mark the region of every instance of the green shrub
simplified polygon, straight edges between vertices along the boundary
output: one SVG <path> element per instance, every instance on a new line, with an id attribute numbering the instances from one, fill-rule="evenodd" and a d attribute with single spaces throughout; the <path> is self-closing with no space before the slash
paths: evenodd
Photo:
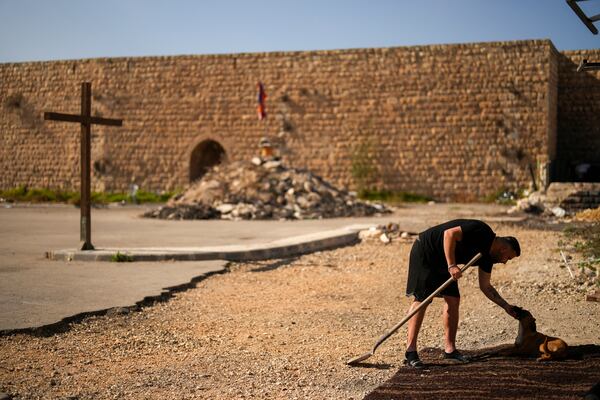
<path id="1" fill-rule="evenodd" d="M 496 203 L 504 205 L 514 205 L 518 199 L 524 198 L 524 192 L 521 188 L 515 191 L 504 187 L 500 189 L 485 196 L 482 200 L 487 203 Z"/>
<path id="2" fill-rule="evenodd" d="M 571 225 L 563 230 L 564 240 L 559 240 L 558 247 L 568 244 L 572 245 L 576 251 L 583 256 L 583 260 L 576 265 L 582 270 L 587 269 L 598 271 L 600 268 L 600 223 L 587 223 L 585 224 Z"/>
<path id="3" fill-rule="evenodd" d="M 23 198 L 27 193 L 27 188 L 24 186 L 19 186 L 19 187 L 12 189 L 5 190 L 0 192 L 0 197 L 13 200 L 19 198 Z"/>
<path id="4" fill-rule="evenodd" d="M 363 200 L 378 201 L 392 203 L 412 202 L 417 203 L 425 203 L 432 200 L 431 198 L 423 195 L 407 192 L 398 192 L 382 190 L 383 191 L 371 190 L 363 189 L 358 192 L 358 197 Z"/>
<path id="5" fill-rule="evenodd" d="M 39 188 L 35 188 L 29 189 L 23 185 L 19 187 L 0 191 L 0 197 L 10 201 L 39 203 L 40 202 L 59 202 L 72 204 L 76 205 L 80 204 L 80 192 L 61 191 Z M 133 201 L 129 193 L 115 192 L 91 192 L 91 202 L 97 204 L 105 204 L 119 202 L 123 202 L 132 203 Z M 179 192 L 166 192 L 158 193 L 142 191 L 138 191 L 136 197 L 138 203 L 158 203 L 165 202 Z"/>
<path id="6" fill-rule="evenodd" d="M 370 142 L 361 142 L 354 147 L 351 160 L 351 174 L 355 183 L 359 191 L 362 191 L 371 184 L 376 172 L 376 168 L 371 157 L 373 150 Z"/>
<path id="7" fill-rule="evenodd" d="M 102 199 L 103 202 L 108 203 L 113 203 L 125 201 L 125 202 L 129 202 L 130 200 L 129 195 L 124 193 L 98 193 L 99 198 Z"/>
<path id="8" fill-rule="evenodd" d="M 112 256 L 111 259 L 112 262 L 133 262 L 134 260 L 133 256 L 128 255 L 117 251 L 117 253 Z"/>
<path id="9" fill-rule="evenodd" d="M 138 191 L 137 196 L 138 202 L 143 203 L 153 203 L 160 202 L 160 203 L 168 201 L 169 199 L 177 194 L 177 192 L 166 192 L 158 193 L 142 191 Z"/>

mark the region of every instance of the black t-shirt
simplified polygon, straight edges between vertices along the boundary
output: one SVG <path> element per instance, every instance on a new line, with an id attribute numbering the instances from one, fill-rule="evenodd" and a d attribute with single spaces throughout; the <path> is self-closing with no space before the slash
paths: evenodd
<path id="1" fill-rule="evenodd" d="M 475 265 L 487 273 L 491 272 L 493 265 L 489 252 L 493 241 L 496 235 L 488 225 L 479 220 L 457 219 L 430 228 L 419 234 L 419 239 L 423 248 L 427 263 L 432 269 L 440 269 L 446 271 L 447 265 L 443 244 L 444 231 L 453 227 L 460 226 L 462 231 L 462 240 L 456 242 L 455 253 L 455 262 L 458 264 L 465 264 L 471 260 L 477 253 L 481 253 L 482 256 Z"/>

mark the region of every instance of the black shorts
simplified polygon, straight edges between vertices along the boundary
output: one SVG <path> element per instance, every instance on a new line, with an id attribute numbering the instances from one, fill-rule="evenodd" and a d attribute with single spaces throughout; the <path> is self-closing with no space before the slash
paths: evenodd
<path id="1" fill-rule="evenodd" d="M 414 296 L 417 301 L 423 301 L 451 277 L 445 265 L 429 265 L 427 258 L 421 244 L 420 240 L 417 239 L 412 247 L 410 255 L 406 294 L 408 296 Z M 460 297 L 459 289 L 457 281 L 454 281 L 435 297 L 447 296 L 456 297 Z"/>

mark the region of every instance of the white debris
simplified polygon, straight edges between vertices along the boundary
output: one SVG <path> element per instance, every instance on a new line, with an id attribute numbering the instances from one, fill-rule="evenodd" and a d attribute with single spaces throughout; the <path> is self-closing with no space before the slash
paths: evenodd
<path id="1" fill-rule="evenodd" d="M 383 244 L 387 244 L 391 243 L 391 241 L 390 237 L 387 236 L 386 233 L 382 233 L 380 237 L 381 242 L 385 243 Z"/>
<path id="2" fill-rule="evenodd" d="M 565 217 L 566 213 L 566 210 L 560 207 L 555 207 L 551 209 L 551 211 L 556 217 L 561 218 Z"/>

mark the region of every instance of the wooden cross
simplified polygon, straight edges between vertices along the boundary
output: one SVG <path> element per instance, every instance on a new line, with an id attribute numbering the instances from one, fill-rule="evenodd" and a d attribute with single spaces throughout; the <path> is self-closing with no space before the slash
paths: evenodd
<path id="1" fill-rule="evenodd" d="M 83 82 L 81 94 L 81 115 L 46 112 L 44 114 L 44 119 L 57 121 L 76 122 L 81 124 L 80 145 L 81 143 L 80 158 L 81 163 L 80 204 L 81 215 L 80 218 L 80 250 L 94 250 L 91 240 L 91 213 L 90 209 L 91 185 L 91 124 L 118 126 L 122 126 L 122 119 L 110 119 L 91 116 L 91 82 Z"/>

